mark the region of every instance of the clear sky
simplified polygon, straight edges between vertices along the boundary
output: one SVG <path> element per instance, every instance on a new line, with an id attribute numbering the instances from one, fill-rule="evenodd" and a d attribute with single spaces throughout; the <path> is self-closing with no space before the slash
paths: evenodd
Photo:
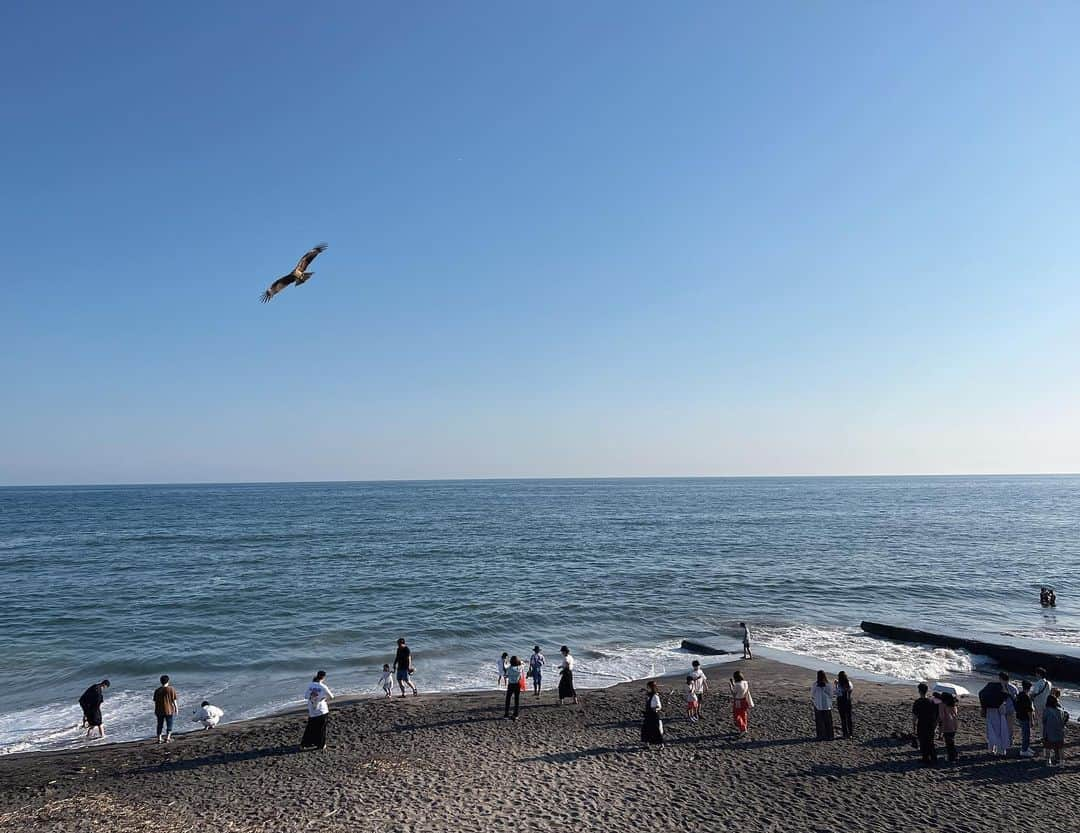
<path id="1" fill-rule="evenodd" d="M 0 484 L 541 476 L 1049 472 L 1080 471 L 1080 48 L 1080 5 L 991 3 L 571 4 L 270 3 L 8 3 L 0 7 L 0 96 L 5 120 L 0 158 L 0 234 L 6 259 L 0 301 Z M 261 305 L 257 295 L 315 242 L 329 242 L 310 282 Z"/>

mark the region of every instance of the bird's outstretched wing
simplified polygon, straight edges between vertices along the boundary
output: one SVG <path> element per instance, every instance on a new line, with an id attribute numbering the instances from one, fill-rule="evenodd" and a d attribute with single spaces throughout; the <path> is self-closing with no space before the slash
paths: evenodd
<path id="1" fill-rule="evenodd" d="M 295 282 L 296 278 L 294 274 L 290 273 L 279 278 L 273 282 L 270 286 L 261 296 L 261 301 L 264 303 L 268 302 L 277 294 L 289 285 Z"/>
<path id="2" fill-rule="evenodd" d="M 307 270 L 307 268 L 314 260 L 318 255 L 327 249 L 327 243 L 321 243 L 310 250 L 301 257 L 297 264 L 296 271 L 301 273 Z"/>

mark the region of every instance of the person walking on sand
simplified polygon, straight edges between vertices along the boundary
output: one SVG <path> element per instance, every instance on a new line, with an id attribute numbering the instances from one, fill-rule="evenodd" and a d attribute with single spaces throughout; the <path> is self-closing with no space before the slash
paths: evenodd
<path id="1" fill-rule="evenodd" d="M 1039 667 L 1035 669 L 1036 679 L 1032 686 L 1030 693 L 1033 709 L 1032 722 L 1039 731 L 1041 737 L 1041 717 L 1048 698 L 1051 694 L 1052 684 L 1047 678 L 1045 668 Z"/>
<path id="2" fill-rule="evenodd" d="M 100 682 L 93 684 L 87 688 L 79 698 L 79 704 L 83 713 L 83 724 L 87 729 L 85 738 L 89 739 L 93 730 L 98 729 L 98 738 L 104 738 L 105 734 L 103 726 L 102 707 L 104 700 L 104 689 L 110 688 L 110 682 L 107 678 Z"/>
<path id="3" fill-rule="evenodd" d="M 699 717 L 702 713 L 702 709 L 706 693 L 709 689 L 707 677 L 702 669 L 699 661 L 695 659 L 692 663 L 692 668 L 690 675 L 693 679 L 694 692 L 697 696 L 697 713 Z"/>
<path id="4" fill-rule="evenodd" d="M 833 700 L 828 678 L 824 670 L 818 670 L 815 684 L 811 688 L 812 702 L 814 711 L 816 735 L 817 740 L 834 740 L 834 729 L 832 713 Z"/>
<path id="5" fill-rule="evenodd" d="M 687 675 L 686 680 L 686 712 L 688 720 L 692 722 L 697 722 L 699 718 L 699 711 L 700 705 L 697 694 L 695 692 L 694 679 L 692 675 Z"/>
<path id="6" fill-rule="evenodd" d="M 305 700 L 308 712 L 308 720 L 300 744 L 301 750 L 313 747 L 321 750 L 325 749 L 327 740 L 327 728 L 329 713 L 329 700 L 333 699 L 333 693 L 325 683 L 327 672 L 319 669 L 305 691 Z"/>
<path id="7" fill-rule="evenodd" d="M 1031 735 L 1031 727 L 1034 710 L 1033 703 L 1030 696 L 1032 685 L 1030 681 L 1024 679 L 1021 684 L 1021 691 L 1017 696 L 1014 702 L 1015 718 L 1021 733 L 1021 748 L 1019 754 L 1021 758 L 1033 758 L 1035 753 L 1030 749 Z"/>
<path id="8" fill-rule="evenodd" d="M 529 661 L 529 676 L 532 680 L 534 693 L 534 696 L 539 697 L 541 693 L 541 689 L 543 668 L 546 663 L 545 658 L 541 650 L 539 645 L 535 645 Z"/>
<path id="9" fill-rule="evenodd" d="M 932 701 L 928 695 L 928 686 L 924 681 L 918 684 L 919 696 L 914 703 L 912 708 L 914 732 L 918 740 L 922 763 L 928 766 L 935 766 L 937 762 L 937 753 L 935 743 L 935 731 L 938 715 L 938 704 Z"/>
<path id="10" fill-rule="evenodd" d="M 173 729 L 174 719 L 178 711 L 178 696 L 176 690 L 170 685 L 170 676 L 163 675 L 159 678 L 160 686 L 154 691 L 153 698 L 157 727 L 156 732 L 158 744 L 170 742 Z"/>
<path id="11" fill-rule="evenodd" d="M 937 695 L 938 703 L 938 724 L 942 732 L 946 749 L 948 763 L 957 763 L 958 755 L 955 743 L 955 737 L 959 727 L 959 715 L 956 698 L 951 692 L 942 692 Z"/>
<path id="12" fill-rule="evenodd" d="M 378 682 L 378 685 L 384 693 L 386 699 L 392 698 L 393 680 L 393 673 L 389 664 L 384 664 L 382 672 Z"/>
<path id="13" fill-rule="evenodd" d="M 733 674 L 729 683 L 732 699 L 733 721 L 740 735 L 746 735 L 748 731 L 749 712 L 754 706 L 748 683 L 740 670 L 736 670 Z"/>
<path id="14" fill-rule="evenodd" d="M 1043 715 L 1042 740 L 1047 766 L 1053 765 L 1055 757 L 1059 767 L 1064 765 L 1064 748 L 1066 725 L 1070 718 L 1069 713 L 1060 708 L 1057 696 L 1050 695 L 1047 699 Z"/>
<path id="15" fill-rule="evenodd" d="M 853 738 L 853 701 L 852 697 L 853 687 L 845 671 L 840 671 L 834 685 L 834 694 L 836 706 L 840 717 L 842 738 Z"/>
<path id="16" fill-rule="evenodd" d="M 520 694 L 523 687 L 525 669 L 520 659 L 515 655 L 510 657 L 505 677 L 506 683 L 506 692 L 504 718 L 510 719 L 510 703 L 512 698 L 514 703 L 514 711 L 512 717 L 515 722 L 518 718 L 520 705 Z"/>
<path id="17" fill-rule="evenodd" d="M 393 665 L 402 698 L 405 696 L 405 686 L 409 687 L 414 695 L 418 694 L 417 688 L 411 680 L 411 676 L 414 672 L 411 650 L 406 644 L 406 640 L 403 636 L 397 640 L 397 649 Z"/>
<path id="18" fill-rule="evenodd" d="M 204 700 L 201 704 L 200 708 L 196 710 L 194 720 L 202 725 L 205 731 L 217 726 L 224 714 L 224 712 L 220 707 L 213 705 L 208 701 Z"/>
<path id="19" fill-rule="evenodd" d="M 750 640 L 750 632 L 745 622 L 740 622 L 739 625 L 743 630 L 742 638 L 743 656 L 744 660 L 753 658 Z"/>
<path id="20" fill-rule="evenodd" d="M 563 658 L 559 673 L 560 676 L 558 688 L 558 696 L 560 705 L 567 699 L 572 699 L 574 704 L 578 704 L 578 698 L 576 692 L 573 673 L 574 667 L 574 660 L 567 645 L 563 645 L 559 650 Z"/>
<path id="21" fill-rule="evenodd" d="M 663 747 L 664 743 L 664 730 L 660 712 L 662 708 L 662 704 L 656 681 L 649 681 L 647 685 L 645 708 L 641 728 L 641 739 L 644 744 Z"/>
<path id="22" fill-rule="evenodd" d="M 501 687 L 505 685 L 507 680 L 508 659 L 509 655 L 507 652 L 503 652 L 497 663 L 497 671 L 498 675 L 497 680 L 497 687 Z"/>

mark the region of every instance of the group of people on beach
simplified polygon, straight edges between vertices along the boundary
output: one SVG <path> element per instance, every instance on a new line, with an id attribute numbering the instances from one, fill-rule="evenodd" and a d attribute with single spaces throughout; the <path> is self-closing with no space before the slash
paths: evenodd
<path id="1" fill-rule="evenodd" d="M 505 688 L 504 719 L 518 720 L 520 710 L 520 694 L 526 690 L 531 679 L 534 697 L 541 697 L 543 674 L 547 661 L 539 645 L 534 645 L 528 664 L 527 671 L 525 664 L 518 656 L 503 652 L 497 662 L 497 686 Z M 559 669 L 558 700 L 560 705 L 569 700 L 577 704 L 578 698 L 574 682 L 574 670 L 575 662 L 568 646 L 564 645 L 559 649 L 562 659 Z M 513 702 L 513 714 L 509 711 Z"/>
<path id="2" fill-rule="evenodd" d="M 1036 668 L 1036 681 L 1022 680 L 1019 689 L 1006 672 L 999 673 L 998 679 L 988 683 L 979 692 L 980 707 L 985 720 L 987 747 L 992 755 L 1006 756 L 1013 743 L 1014 727 L 1020 728 L 1020 757 L 1029 758 L 1037 757 L 1031 747 L 1034 727 L 1040 731 L 1044 757 L 1047 765 L 1063 765 L 1066 726 L 1070 719 L 1070 714 L 1061 707 L 1061 689 L 1056 687 L 1048 680 L 1045 668 Z"/>
<path id="3" fill-rule="evenodd" d="M 171 742 L 175 718 L 179 711 L 179 699 L 176 689 L 172 686 L 169 675 L 162 675 L 152 697 L 156 722 L 156 736 L 158 744 Z M 98 738 L 105 738 L 102 709 L 104 693 L 111 685 L 110 679 L 104 679 L 87 687 L 78 701 L 83 713 L 82 727 L 87 729 L 85 738 L 89 739 L 96 729 Z M 206 730 L 216 726 L 225 713 L 222 709 L 204 700 L 194 714 L 194 721 L 201 724 Z"/>

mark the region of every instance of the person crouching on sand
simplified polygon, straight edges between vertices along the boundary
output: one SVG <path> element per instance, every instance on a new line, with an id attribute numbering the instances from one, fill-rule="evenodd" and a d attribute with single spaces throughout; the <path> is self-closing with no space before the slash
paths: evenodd
<path id="1" fill-rule="evenodd" d="M 832 712 L 833 700 L 828 678 L 824 670 L 818 670 L 815 684 L 811 687 L 812 703 L 814 711 L 816 736 L 817 740 L 834 740 L 834 730 Z"/>
<path id="2" fill-rule="evenodd" d="M 389 664 L 384 664 L 383 671 L 378 684 L 384 692 L 386 698 L 392 698 L 393 680 L 393 674 Z"/>
<path id="3" fill-rule="evenodd" d="M 223 716 L 224 712 L 220 707 L 212 705 L 209 701 L 204 700 L 201 704 L 200 708 L 196 710 L 194 721 L 202 724 L 204 730 L 208 730 L 217 726 Z"/>
<path id="4" fill-rule="evenodd" d="M 329 711 L 328 701 L 333 699 L 333 694 L 324 681 L 327 675 L 325 671 L 319 670 L 307 688 L 305 694 L 305 699 L 309 717 L 300 744 L 301 749 L 312 747 L 319 749 L 325 749 Z"/>
<path id="5" fill-rule="evenodd" d="M 733 721 L 740 735 L 745 735 L 748 731 L 749 712 L 754 706 L 748 683 L 744 678 L 741 671 L 736 670 L 729 681 L 732 699 Z"/>
<path id="6" fill-rule="evenodd" d="M 663 748 L 664 742 L 664 733 L 663 724 L 660 714 L 662 706 L 656 681 L 650 681 L 647 686 L 645 710 L 641 727 L 641 739 L 644 744 L 658 746 Z"/>
<path id="7" fill-rule="evenodd" d="M 695 678 L 691 675 L 687 675 L 686 680 L 686 712 L 688 719 L 692 722 L 697 722 L 699 718 L 699 705 L 698 696 L 695 689 Z"/>

